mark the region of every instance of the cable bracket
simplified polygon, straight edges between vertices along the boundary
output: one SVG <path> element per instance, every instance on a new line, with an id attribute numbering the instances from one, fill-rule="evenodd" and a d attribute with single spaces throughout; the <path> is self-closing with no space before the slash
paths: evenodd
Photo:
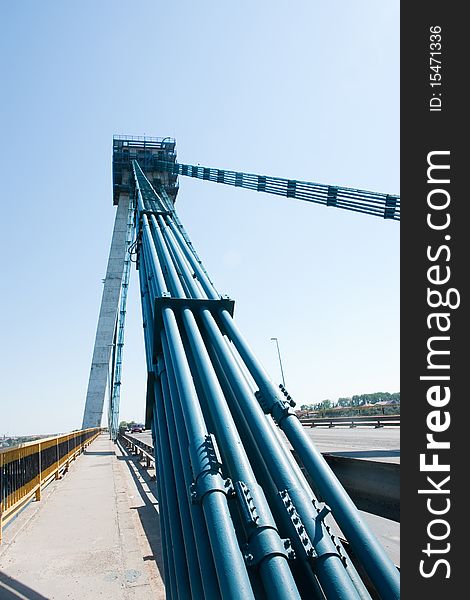
<path id="1" fill-rule="evenodd" d="M 272 394 L 265 394 L 260 390 L 256 390 L 255 396 L 259 403 L 265 414 L 271 414 L 275 422 L 280 426 L 281 421 L 288 416 L 295 415 L 295 413 L 292 409 L 290 400 L 280 398 L 276 395 Z"/>
<path id="2" fill-rule="evenodd" d="M 317 553 L 301 519 L 291 498 L 287 490 L 284 490 L 279 492 L 281 499 L 293 525 L 297 536 L 297 540 L 300 542 L 299 547 L 301 547 L 307 559 L 311 560 L 317 558 Z"/>
<path id="3" fill-rule="evenodd" d="M 235 481 L 234 486 L 235 494 L 238 499 L 242 518 L 248 527 L 259 527 L 260 516 L 256 508 L 251 491 L 245 483 L 241 481 Z"/>
<path id="4" fill-rule="evenodd" d="M 313 500 L 313 504 L 318 513 L 315 519 L 321 527 L 323 525 L 327 533 L 330 538 L 336 549 L 336 553 L 339 557 L 346 568 L 348 565 L 348 557 L 341 542 L 340 538 L 334 535 L 331 531 L 331 526 L 326 523 L 325 519 L 331 512 L 331 508 L 325 503 L 321 509 Z"/>

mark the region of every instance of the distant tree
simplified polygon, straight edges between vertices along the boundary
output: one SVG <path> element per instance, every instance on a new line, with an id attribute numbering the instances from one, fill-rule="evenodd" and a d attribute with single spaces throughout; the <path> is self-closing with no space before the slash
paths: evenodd
<path id="1" fill-rule="evenodd" d="M 318 410 L 322 410 L 322 411 L 331 409 L 333 406 L 334 405 L 330 399 L 326 399 L 321 402 L 314 405 L 314 408 Z"/>
<path id="2" fill-rule="evenodd" d="M 301 406 L 301 410 L 316 410 L 321 412 L 323 416 L 339 416 L 355 414 L 398 414 L 400 407 L 400 392 L 391 393 L 389 392 L 376 392 L 357 395 L 350 397 L 341 397 L 335 402 L 329 399 L 309 405 L 305 404 Z M 394 403 L 390 406 L 383 405 L 375 407 L 363 408 L 366 405 L 373 405 L 379 402 L 387 402 Z M 340 412 L 339 408 L 344 409 Z"/>

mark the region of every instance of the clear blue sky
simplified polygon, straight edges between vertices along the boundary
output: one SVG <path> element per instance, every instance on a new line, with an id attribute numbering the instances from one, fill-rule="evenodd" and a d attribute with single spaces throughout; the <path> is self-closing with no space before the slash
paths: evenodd
<path id="1" fill-rule="evenodd" d="M 399 3 L 370 0 L 326 2 L 311 1 L 163 2 L 25 0 L 2 4 L 0 20 L 2 217 L 3 265 L 1 273 L 0 434 L 64 432 L 80 426 L 114 214 L 111 185 L 112 134 L 175 136 L 181 162 L 399 193 Z M 273 336 L 279 338 L 288 391 L 299 404 L 367 392 L 399 390 L 399 224 L 368 216 L 183 178 L 177 203 L 180 216 L 219 291 L 235 298 L 237 321 L 275 381 L 281 380 Z M 145 399 L 145 369 L 136 272 L 132 273 L 124 357 L 121 417 L 143 419 Z"/>

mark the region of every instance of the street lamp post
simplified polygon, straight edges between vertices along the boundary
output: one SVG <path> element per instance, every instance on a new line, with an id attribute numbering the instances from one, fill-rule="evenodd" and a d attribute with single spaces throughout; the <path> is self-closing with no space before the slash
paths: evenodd
<path id="1" fill-rule="evenodd" d="M 283 369 L 280 351 L 279 347 L 278 338 L 276 337 L 272 337 L 271 340 L 276 342 L 277 350 L 279 361 L 282 379 L 282 383 L 285 388 L 285 382 Z"/>

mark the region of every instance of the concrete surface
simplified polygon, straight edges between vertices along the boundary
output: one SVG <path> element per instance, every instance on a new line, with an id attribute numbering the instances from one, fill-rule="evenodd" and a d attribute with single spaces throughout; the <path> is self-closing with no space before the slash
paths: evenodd
<path id="1" fill-rule="evenodd" d="M 100 427 L 102 417 L 104 401 L 108 380 L 109 366 L 114 335 L 119 307 L 126 252 L 126 241 L 128 212 L 130 201 L 129 195 L 121 194 L 116 214 L 101 302 L 86 398 L 82 428 Z"/>
<path id="2" fill-rule="evenodd" d="M 164 599 L 161 547 L 157 502 L 148 485 L 148 478 L 137 469 L 136 459 L 121 452 L 120 448 L 111 442 L 106 434 L 101 434 L 73 464 L 63 479 L 50 485 L 40 503 L 32 503 L 4 531 L 4 545 L 0 549 L 0 599 L 26 598 L 33 600 L 86 600 L 100 598 L 107 600 Z"/>

